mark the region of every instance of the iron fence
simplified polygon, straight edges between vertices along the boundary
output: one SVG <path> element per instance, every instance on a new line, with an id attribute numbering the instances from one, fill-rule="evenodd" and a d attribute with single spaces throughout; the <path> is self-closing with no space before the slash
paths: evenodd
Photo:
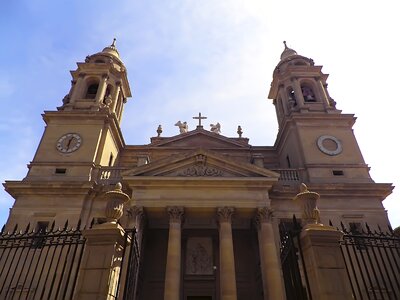
<path id="1" fill-rule="evenodd" d="M 76 228 L 68 228 L 68 221 L 63 228 L 55 228 L 55 222 L 48 228 L 42 228 L 39 230 L 31 230 L 29 224 L 25 230 L 17 230 L 17 226 L 10 232 L 4 232 L 4 226 L 0 234 L 0 299 L 4 299 L 8 300 L 15 299 L 72 299 L 76 283 L 85 243 L 80 228 L 80 221 Z"/>
<path id="2" fill-rule="evenodd" d="M 122 256 L 121 266 L 122 266 L 119 278 L 118 285 L 118 293 L 116 297 L 118 299 L 122 293 L 122 300 L 133 300 L 137 299 L 138 291 L 138 284 L 140 265 L 140 255 L 139 248 L 136 236 L 136 229 L 134 228 L 132 229 L 125 229 L 125 239 L 124 252 Z"/>
<path id="3" fill-rule="evenodd" d="M 400 299 L 400 237 L 395 235 L 391 228 L 387 232 L 383 232 L 378 226 L 378 230 L 372 231 L 367 223 L 365 226 L 366 230 L 357 230 L 354 228 L 347 229 L 342 222 L 341 227 L 344 234 L 341 244 L 341 248 L 352 289 L 354 299 Z"/>
<path id="4" fill-rule="evenodd" d="M 280 240 L 281 241 L 280 250 L 281 261 L 285 287 L 286 297 L 289 300 L 312 300 L 310 292 L 309 283 L 302 254 L 300 239 L 301 225 L 297 221 L 295 216 L 293 216 L 293 222 L 282 222 L 279 224 Z"/>

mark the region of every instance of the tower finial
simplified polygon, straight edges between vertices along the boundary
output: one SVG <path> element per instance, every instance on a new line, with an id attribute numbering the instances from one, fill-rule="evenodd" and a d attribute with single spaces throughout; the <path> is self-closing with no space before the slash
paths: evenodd
<path id="1" fill-rule="evenodd" d="M 115 47 L 116 39 L 117 38 L 113 38 L 113 41 L 111 46 L 114 47 Z"/>
<path id="2" fill-rule="evenodd" d="M 286 41 L 283 41 L 285 48 L 282 53 L 281 56 L 281 60 L 288 58 L 290 56 L 297 55 L 296 51 L 288 47 Z"/>

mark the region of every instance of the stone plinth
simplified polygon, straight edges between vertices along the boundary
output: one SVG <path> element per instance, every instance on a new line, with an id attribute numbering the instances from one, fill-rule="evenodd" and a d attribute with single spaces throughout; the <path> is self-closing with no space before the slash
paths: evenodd
<path id="1" fill-rule="evenodd" d="M 124 231 L 118 224 L 105 223 L 83 231 L 83 234 L 87 240 L 84 252 L 78 279 L 76 292 L 74 299 L 90 300 L 115 299 L 117 292 L 117 286 L 120 272 L 123 249 L 125 244 Z"/>
<path id="2" fill-rule="evenodd" d="M 314 299 L 334 300 L 341 299 L 353 299 L 351 289 L 346 271 L 345 263 L 342 255 L 339 242 L 344 233 L 330 226 L 316 225 L 310 225 L 305 226 L 302 232 L 300 238 L 307 275 L 309 280 L 312 297 Z"/>

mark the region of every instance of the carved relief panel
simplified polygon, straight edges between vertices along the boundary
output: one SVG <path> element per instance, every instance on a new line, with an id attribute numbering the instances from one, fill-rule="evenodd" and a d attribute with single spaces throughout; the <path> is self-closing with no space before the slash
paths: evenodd
<path id="1" fill-rule="evenodd" d="M 187 239 L 186 252 L 186 266 L 185 271 L 187 275 L 213 275 L 213 267 L 214 263 L 213 258 L 213 248 L 212 239 L 208 237 L 191 237 Z"/>

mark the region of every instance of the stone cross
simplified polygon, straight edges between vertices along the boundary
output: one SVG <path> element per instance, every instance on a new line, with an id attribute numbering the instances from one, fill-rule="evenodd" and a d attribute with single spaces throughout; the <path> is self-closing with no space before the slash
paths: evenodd
<path id="1" fill-rule="evenodd" d="M 197 117 L 193 117 L 193 119 L 198 119 L 199 120 L 199 124 L 198 127 L 202 127 L 201 122 L 201 120 L 206 119 L 208 118 L 206 117 L 202 117 L 200 112 L 199 111 L 199 116 Z"/>

